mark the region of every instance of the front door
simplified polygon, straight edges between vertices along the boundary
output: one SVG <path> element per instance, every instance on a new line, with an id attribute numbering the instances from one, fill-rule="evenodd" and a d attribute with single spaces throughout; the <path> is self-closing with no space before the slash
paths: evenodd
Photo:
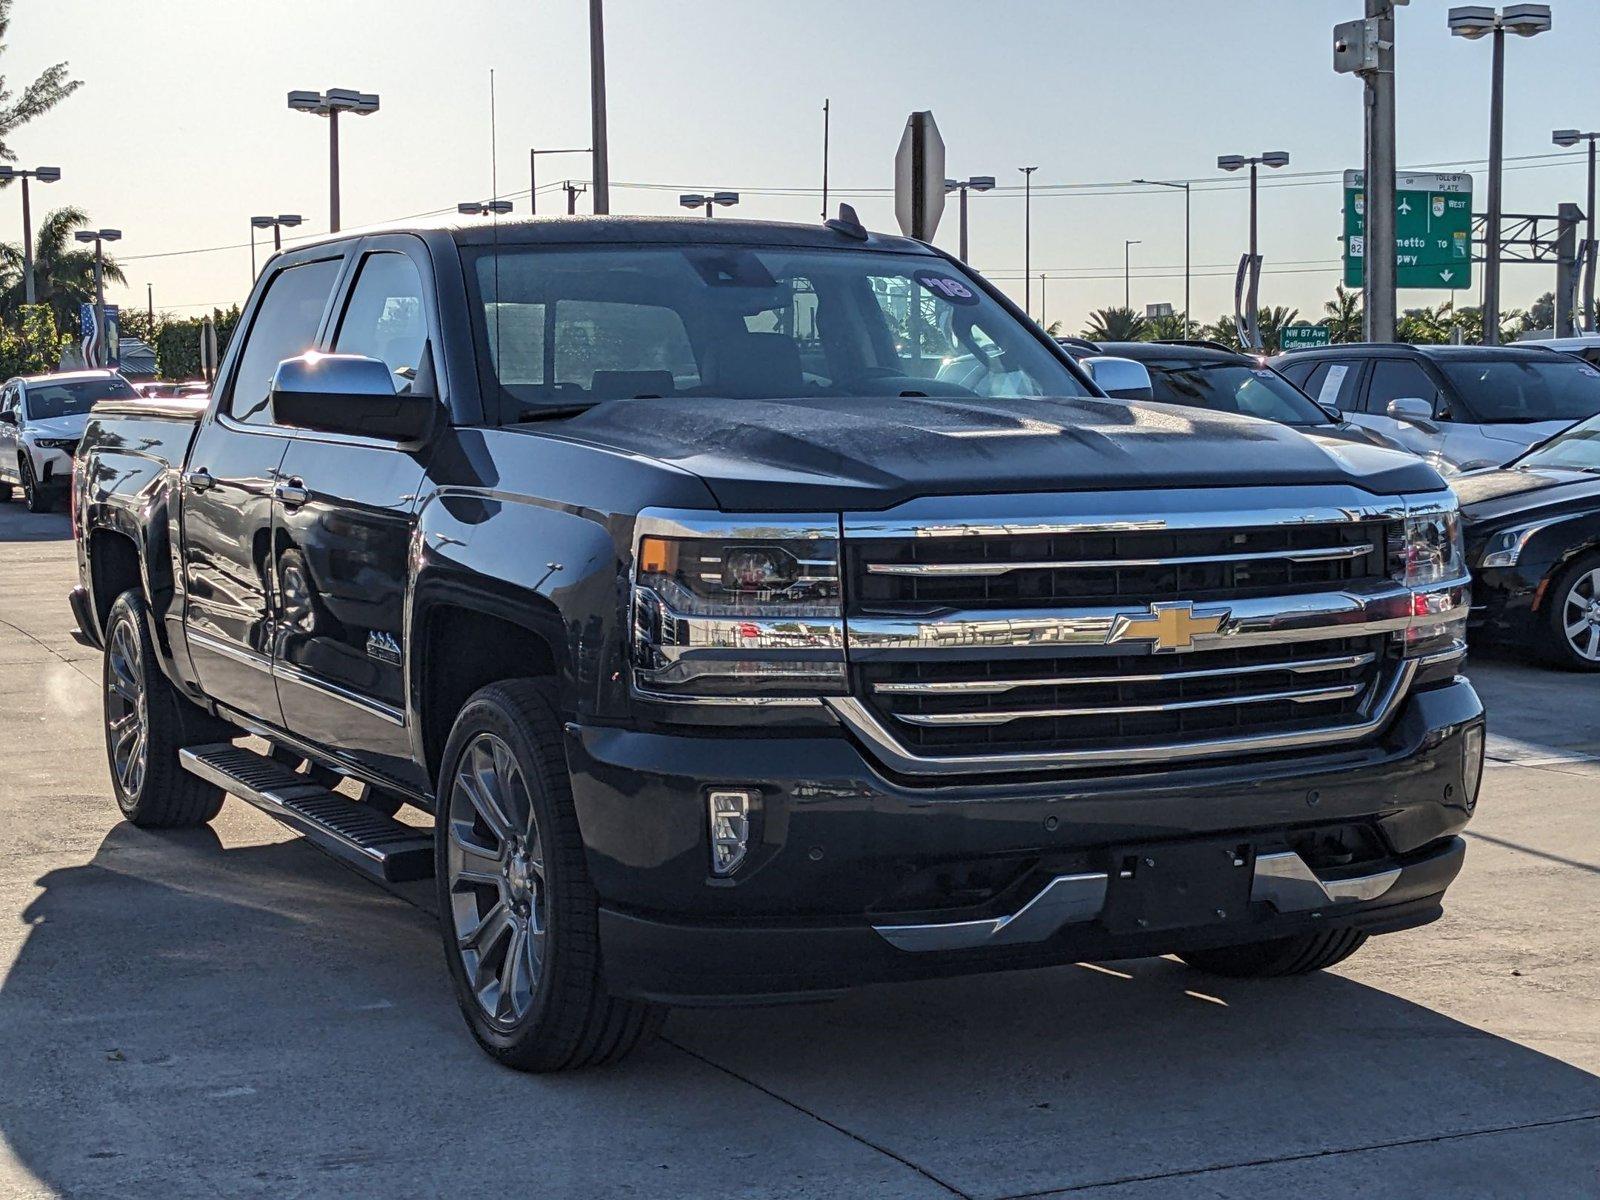
<path id="1" fill-rule="evenodd" d="M 20 482 L 17 459 L 18 437 L 18 426 L 20 419 L 19 401 L 21 385 L 12 382 L 0 390 L 0 480 L 12 479 Z"/>
<path id="2" fill-rule="evenodd" d="M 1420 363 L 1412 359 L 1386 358 L 1373 362 L 1363 412 L 1351 414 L 1351 420 L 1377 431 L 1390 441 L 1434 462 L 1442 460 L 1450 414 L 1440 385 Z M 1389 402 L 1401 398 L 1417 398 L 1426 402 L 1434 415 L 1424 423 L 1398 420 L 1388 414 Z"/>
<path id="3" fill-rule="evenodd" d="M 415 765 L 407 726 L 405 684 L 405 610 L 414 515 L 425 468 L 423 454 L 373 439 L 299 431 L 282 466 L 275 559 L 280 605 L 277 675 L 285 726 L 306 740 L 412 786 L 426 788 L 426 779 Z M 430 379 L 427 293 L 420 261 L 396 249 L 365 254 L 337 323 L 331 350 L 381 359 L 389 366 L 397 392 Z"/>
<path id="4" fill-rule="evenodd" d="M 185 619 L 192 663 L 206 695 L 248 715 L 275 725 L 283 723 L 272 674 L 272 556 L 274 497 L 290 434 L 272 424 L 269 400 L 270 383 L 279 361 L 313 349 L 342 261 L 332 258 L 283 267 L 274 273 L 253 312 L 245 342 L 220 390 L 216 407 L 200 428 L 183 476 L 183 569 L 187 601 Z"/>

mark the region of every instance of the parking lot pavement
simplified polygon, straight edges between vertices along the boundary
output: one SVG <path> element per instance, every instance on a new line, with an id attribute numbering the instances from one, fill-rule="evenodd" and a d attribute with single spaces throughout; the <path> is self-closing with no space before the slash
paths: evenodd
<path id="1" fill-rule="evenodd" d="M 1471 664 L 1491 711 L 1491 755 L 1466 867 L 1439 924 L 1377 940 L 1339 969 L 1301 980 L 1242 983 L 1207 978 L 1163 958 L 873 989 L 817 1007 L 676 1012 L 663 1041 L 620 1068 L 558 1078 L 524 1077 L 493 1066 L 471 1043 L 453 1006 L 431 917 L 349 873 L 246 805 L 232 802 L 209 831 L 147 834 L 117 821 L 99 738 L 99 657 L 73 643 L 64 596 L 74 577 L 66 519 L 0 506 L 0 1196 L 447 1195 L 490 1188 L 555 1196 L 1012 1197 L 1068 1193 L 1136 1200 L 1204 1196 L 1593 1196 L 1600 1192 L 1600 1015 L 1600 680 L 1537 670 L 1506 657 Z"/>

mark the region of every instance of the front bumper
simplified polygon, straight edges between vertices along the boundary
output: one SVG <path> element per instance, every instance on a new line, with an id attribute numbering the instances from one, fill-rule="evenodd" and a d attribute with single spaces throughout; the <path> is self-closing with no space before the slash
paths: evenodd
<path id="1" fill-rule="evenodd" d="M 1459 832 L 1469 820 L 1478 767 L 1468 735 L 1482 726 L 1483 709 L 1469 682 L 1461 679 L 1411 696 L 1384 734 L 1365 746 L 1164 771 L 917 786 L 889 779 L 845 736 L 702 736 L 571 725 L 567 749 L 579 822 L 601 907 L 600 930 L 608 983 L 618 993 L 678 1002 L 785 997 L 886 980 L 1149 954 L 1277 937 L 1312 928 L 1358 925 L 1381 932 L 1432 920 L 1461 862 Z M 1365 844 L 1356 866 L 1334 875 L 1398 873 L 1380 895 L 1287 911 L 1264 893 L 1220 921 L 1209 908 L 1152 933 L 1126 928 L 1093 910 L 1038 940 L 920 951 L 897 948 L 878 928 L 982 924 L 1022 909 L 1056 878 L 1114 873 L 1121 853 L 1144 846 L 1210 842 L 1242 847 L 1252 868 L 1293 848 L 1314 845 L 1324 834 Z M 748 787 L 759 794 L 746 862 L 731 880 L 711 877 L 706 825 L 706 786 Z"/>
<path id="2" fill-rule="evenodd" d="M 73 457 L 72 452 L 28 446 L 27 451 L 30 457 L 36 485 L 43 491 L 58 492 L 67 490 L 70 486 L 73 467 Z"/>

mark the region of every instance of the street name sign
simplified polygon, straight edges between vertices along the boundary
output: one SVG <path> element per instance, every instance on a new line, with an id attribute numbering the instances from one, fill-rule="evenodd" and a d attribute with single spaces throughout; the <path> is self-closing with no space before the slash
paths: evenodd
<path id="1" fill-rule="evenodd" d="M 1403 288 L 1464 289 L 1472 286 L 1472 176 L 1458 173 L 1398 173 L 1395 179 L 1397 286 Z M 1344 172 L 1344 283 L 1349 288 L 1363 287 L 1366 250 L 1364 173 L 1359 171 Z"/>
<path id="2" fill-rule="evenodd" d="M 1302 324 L 1286 325 L 1280 332 L 1280 350 L 1284 352 L 1331 345 L 1331 329 L 1324 325 Z"/>

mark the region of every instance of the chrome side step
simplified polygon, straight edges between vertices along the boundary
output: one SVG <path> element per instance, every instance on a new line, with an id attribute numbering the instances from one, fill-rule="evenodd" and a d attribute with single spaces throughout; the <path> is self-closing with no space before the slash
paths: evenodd
<path id="1" fill-rule="evenodd" d="M 180 750 L 180 763 L 187 771 L 218 786 L 280 820 L 335 857 L 379 882 L 400 883 L 430 878 L 433 874 L 434 852 L 432 831 L 407 825 L 315 783 L 263 755 L 224 742 Z"/>

